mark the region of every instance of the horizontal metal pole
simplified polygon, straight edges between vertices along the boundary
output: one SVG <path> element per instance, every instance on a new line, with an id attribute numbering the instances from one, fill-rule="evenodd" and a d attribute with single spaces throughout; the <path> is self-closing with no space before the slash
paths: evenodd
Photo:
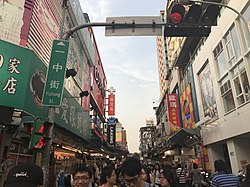
<path id="1" fill-rule="evenodd" d="M 87 23 L 85 24 L 79 25 L 72 28 L 65 33 L 62 37 L 63 40 L 68 40 L 74 33 L 75 32 L 81 29 L 89 27 L 102 27 L 104 26 L 109 27 L 114 29 L 123 28 L 161 28 L 161 27 L 166 25 L 166 23 L 147 23 L 143 24 L 129 23 Z"/>

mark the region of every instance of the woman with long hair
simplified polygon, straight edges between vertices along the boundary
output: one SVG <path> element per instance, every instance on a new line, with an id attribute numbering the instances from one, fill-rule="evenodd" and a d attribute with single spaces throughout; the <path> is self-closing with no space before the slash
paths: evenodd
<path id="1" fill-rule="evenodd" d="M 151 180 L 150 182 L 149 168 L 145 167 L 147 166 L 142 166 L 141 172 L 140 175 L 141 180 L 149 184 L 150 186 Z"/>
<path id="2" fill-rule="evenodd" d="M 160 183 L 161 187 L 176 187 L 174 179 L 173 174 L 169 167 L 163 167 L 160 174 Z"/>

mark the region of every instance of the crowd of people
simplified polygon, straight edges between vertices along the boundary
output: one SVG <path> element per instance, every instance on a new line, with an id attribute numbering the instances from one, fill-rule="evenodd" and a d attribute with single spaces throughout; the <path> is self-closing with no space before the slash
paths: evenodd
<path id="1" fill-rule="evenodd" d="M 57 187 L 118 187 L 171 187 L 201 187 L 205 186 L 218 187 L 250 187 L 250 163 L 246 168 L 246 179 L 241 184 L 237 176 L 229 172 L 227 166 L 223 160 L 216 160 L 214 163 L 216 173 L 213 177 L 211 183 L 208 183 L 202 175 L 196 163 L 193 163 L 192 168 L 189 172 L 179 163 L 176 168 L 166 164 L 159 164 L 159 163 L 144 165 L 135 157 L 127 157 L 124 161 L 120 161 L 115 164 L 111 162 L 105 164 L 100 170 L 89 165 L 83 164 L 76 165 L 72 174 L 67 174 L 61 173 L 58 178 L 57 183 Z M 23 165 L 18 165 L 12 168 L 9 172 L 5 183 L 5 187 L 43 187 L 43 172 L 42 168 L 34 164 L 27 164 Z"/>

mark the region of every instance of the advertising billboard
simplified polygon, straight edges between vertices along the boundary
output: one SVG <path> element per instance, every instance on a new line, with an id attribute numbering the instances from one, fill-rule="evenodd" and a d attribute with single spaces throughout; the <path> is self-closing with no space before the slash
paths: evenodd
<path id="1" fill-rule="evenodd" d="M 181 107 L 182 115 L 183 128 L 194 128 L 195 126 L 195 117 L 192 97 L 191 90 L 191 86 L 189 83 L 188 85 L 183 92 L 180 98 L 180 103 Z"/>

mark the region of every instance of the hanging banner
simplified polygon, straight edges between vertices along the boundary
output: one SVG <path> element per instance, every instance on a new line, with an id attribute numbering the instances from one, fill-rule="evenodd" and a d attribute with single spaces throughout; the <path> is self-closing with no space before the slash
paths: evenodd
<path id="1" fill-rule="evenodd" d="M 168 114 L 168 118 L 170 125 L 170 130 L 171 132 L 175 132 L 179 130 L 180 128 L 180 118 L 178 109 L 179 107 L 177 94 L 167 94 L 167 100 Z"/>
<path id="2" fill-rule="evenodd" d="M 116 142 L 116 125 L 108 125 L 107 130 L 107 139 L 109 144 L 113 146 L 115 146 Z"/>
<path id="3" fill-rule="evenodd" d="M 108 115 L 110 116 L 114 116 L 115 114 L 115 95 L 111 92 L 108 97 Z"/>
<path id="4" fill-rule="evenodd" d="M 191 86 L 189 83 L 188 85 L 185 89 L 180 97 L 180 103 L 182 112 L 182 116 L 183 128 L 194 128 L 195 126 L 195 117 L 193 103 L 192 99 Z"/>

